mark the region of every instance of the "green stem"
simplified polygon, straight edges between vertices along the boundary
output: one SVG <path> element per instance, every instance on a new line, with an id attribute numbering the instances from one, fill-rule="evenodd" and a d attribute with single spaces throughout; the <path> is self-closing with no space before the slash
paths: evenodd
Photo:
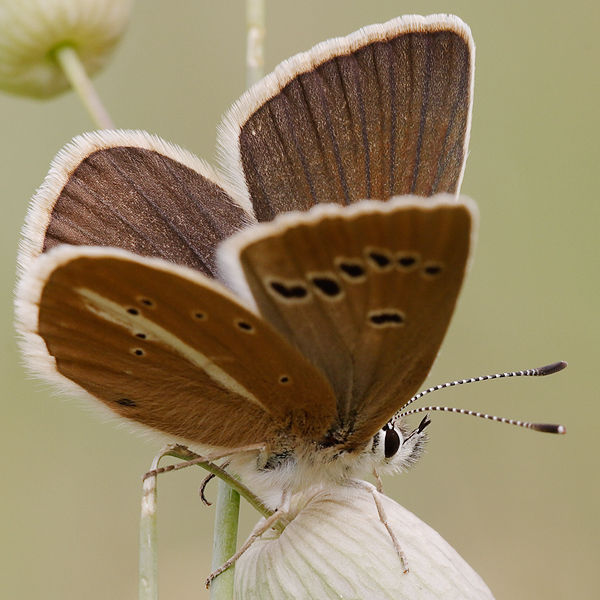
<path id="1" fill-rule="evenodd" d="M 52 52 L 54 58 L 63 71 L 70 84 L 77 94 L 97 127 L 101 129 L 114 129 L 114 125 L 102 103 L 83 65 L 75 48 L 70 45 L 61 45 Z"/>
<path id="2" fill-rule="evenodd" d="M 237 545 L 238 522 L 240 499 L 239 493 L 231 488 L 228 483 L 219 479 L 218 488 L 218 495 L 216 505 L 212 565 L 213 573 L 235 554 Z M 234 565 L 212 580 L 210 588 L 210 600 L 229 600 L 233 599 L 234 583 Z"/>
<path id="3" fill-rule="evenodd" d="M 157 520 L 156 515 L 157 493 L 157 476 L 146 478 L 143 482 L 143 490 L 140 529 L 140 567 L 139 600 L 158 600 L 158 572 L 157 549 Z M 166 446 L 154 458 L 152 464 L 152 470 L 157 469 L 161 458 L 169 454 L 172 448 L 171 446 Z"/>
<path id="4" fill-rule="evenodd" d="M 247 39 L 247 87 L 251 87 L 264 76 L 264 48 L 265 26 L 265 0 L 246 0 L 246 17 Z"/>

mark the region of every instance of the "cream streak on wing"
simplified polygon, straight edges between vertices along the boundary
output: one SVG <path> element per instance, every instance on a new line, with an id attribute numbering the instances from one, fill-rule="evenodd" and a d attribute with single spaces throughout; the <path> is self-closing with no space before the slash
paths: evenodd
<path id="1" fill-rule="evenodd" d="M 264 411 L 271 412 L 254 395 L 202 353 L 186 344 L 179 338 L 140 314 L 135 316 L 135 328 L 133 318 L 128 314 L 123 306 L 106 298 L 87 288 L 77 288 L 76 292 L 82 297 L 87 307 L 95 314 L 105 320 L 116 324 L 128 330 L 133 334 L 142 327 L 174 351 L 201 369 L 215 381 L 230 391 L 243 397 L 260 406 Z"/>

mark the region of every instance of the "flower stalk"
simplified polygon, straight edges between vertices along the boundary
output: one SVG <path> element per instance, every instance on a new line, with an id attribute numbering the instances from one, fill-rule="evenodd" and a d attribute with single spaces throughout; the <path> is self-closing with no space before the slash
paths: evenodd
<path id="1" fill-rule="evenodd" d="M 158 570 L 157 547 L 157 519 L 156 515 L 157 495 L 157 476 L 144 479 L 141 511 L 140 530 L 140 563 L 139 600 L 158 600 Z M 154 457 L 151 468 L 156 470 L 162 458 L 170 454 L 172 447 L 167 445 Z"/>
<path id="2" fill-rule="evenodd" d="M 76 49 L 72 45 L 64 44 L 52 51 L 51 55 L 61 68 L 65 76 L 85 107 L 92 120 L 99 129 L 114 129 L 115 127 L 81 61 Z"/>
<path id="3" fill-rule="evenodd" d="M 246 4 L 247 50 L 247 87 L 249 88 L 261 79 L 264 75 L 264 48 L 265 26 L 265 0 L 247 0 Z"/>
<path id="4" fill-rule="evenodd" d="M 236 552 L 240 499 L 239 493 L 222 480 L 218 481 L 218 495 L 216 505 L 212 563 L 213 573 L 222 565 Z M 210 600 L 232 600 L 234 588 L 234 564 L 230 569 L 226 570 L 213 580 L 210 587 Z"/>

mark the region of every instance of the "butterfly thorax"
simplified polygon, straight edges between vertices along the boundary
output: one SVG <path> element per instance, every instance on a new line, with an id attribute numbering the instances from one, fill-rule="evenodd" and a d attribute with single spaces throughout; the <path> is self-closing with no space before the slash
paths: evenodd
<path id="1" fill-rule="evenodd" d="M 271 509 L 280 507 L 284 493 L 295 494 L 309 490 L 352 485 L 352 480 L 361 479 L 372 473 L 390 474 L 408 469 L 420 456 L 427 437 L 423 430 L 428 421 L 409 434 L 400 422 L 390 422 L 367 442 L 352 446 L 345 442 L 331 443 L 336 434 L 319 441 L 308 441 L 287 436 L 271 443 L 263 450 L 236 455 L 231 462 L 231 467 L 243 480 Z"/>

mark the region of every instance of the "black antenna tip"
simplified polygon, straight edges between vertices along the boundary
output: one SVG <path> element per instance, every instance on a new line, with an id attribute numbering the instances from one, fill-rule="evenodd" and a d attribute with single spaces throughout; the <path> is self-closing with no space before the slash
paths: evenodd
<path id="1" fill-rule="evenodd" d="M 544 376 L 553 374 L 563 370 L 567 367 L 567 363 L 564 361 L 559 361 L 536 369 L 538 376 Z"/>
<path id="2" fill-rule="evenodd" d="M 428 413 L 422 420 L 419 425 L 417 429 L 417 433 L 421 433 L 427 426 L 431 424 L 430 416 Z"/>
<path id="3" fill-rule="evenodd" d="M 561 434 L 566 434 L 566 429 L 563 425 L 543 424 L 536 424 L 530 428 L 536 431 L 548 433 Z"/>

